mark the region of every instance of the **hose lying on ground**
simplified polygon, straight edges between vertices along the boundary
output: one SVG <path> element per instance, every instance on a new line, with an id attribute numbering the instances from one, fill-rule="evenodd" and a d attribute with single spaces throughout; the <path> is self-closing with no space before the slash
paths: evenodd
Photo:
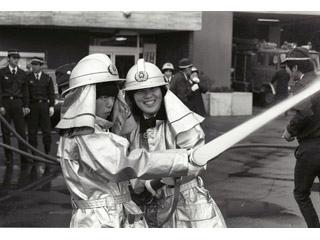
<path id="1" fill-rule="evenodd" d="M 0 120 L 5 126 L 6 127 L 13 133 L 16 138 L 17 136 L 18 141 L 19 141 L 23 144 L 28 148 L 39 155 L 46 159 L 50 160 L 54 162 L 56 162 L 56 158 L 53 157 L 44 153 L 31 145 L 15 131 L 12 127 L 2 115 L 0 113 Z"/>

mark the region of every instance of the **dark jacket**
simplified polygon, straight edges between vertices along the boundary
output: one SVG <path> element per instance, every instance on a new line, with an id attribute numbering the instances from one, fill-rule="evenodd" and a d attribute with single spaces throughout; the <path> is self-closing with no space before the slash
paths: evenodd
<path id="1" fill-rule="evenodd" d="M 190 110 L 199 114 L 203 116 L 205 116 L 205 110 L 203 101 L 201 92 L 202 93 L 206 92 L 208 90 L 207 83 L 207 79 L 202 79 L 200 75 L 199 79 L 200 77 L 199 89 L 195 91 L 192 91 L 191 88 L 194 83 L 191 83 L 182 72 L 177 72 L 179 73 L 175 74 L 172 80 L 170 85 L 170 89 Z"/>
<path id="2" fill-rule="evenodd" d="M 276 95 L 279 96 L 287 97 L 288 95 L 288 83 L 290 79 L 290 75 L 289 74 L 286 70 L 287 69 L 283 69 L 283 68 L 276 72 L 271 81 L 272 84 L 276 83 Z"/>
<path id="3" fill-rule="evenodd" d="M 287 130 L 292 136 L 297 137 L 298 141 L 300 142 L 307 139 L 316 138 L 320 138 L 320 93 L 318 93 L 307 99 L 293 108 L 295 114 L 292 118 L 287 126 Z M 305 74 L 304 74 L 303 78 L 295 84 L 293 89 L 294 93 L 298 92 L 307 86 L 315 80 L 316 76 L 314 72 L 310 72 Z"/>
<path id="4" fill-rule="evenodd" d="M 22 69 L 18 68 L 17 73 L 13 75 L 10 70 L 8 65 L 7 67 L 0 69 L 0 106 L 3 106 L 2 101 L 6 98 L 12 97 L 17 98 L 21 98 L 23 103 L 23 106 L 26 107 L 29 105 L 29 95 L 27 86 L 26 81 L 26 74 Z"/>
<path id="5" fill-rule="evenodd" d="M 42 71 L 41 75 L 40 80 L 36 80 L 34 73 L 29 73 L 26 78 L 27 80 L 28 88 L 30 95 L 30 103 L 40 100 L 48 101 L 50 106 L 54 106 L 54 87 L 53 82 L 50 76 Z"/>

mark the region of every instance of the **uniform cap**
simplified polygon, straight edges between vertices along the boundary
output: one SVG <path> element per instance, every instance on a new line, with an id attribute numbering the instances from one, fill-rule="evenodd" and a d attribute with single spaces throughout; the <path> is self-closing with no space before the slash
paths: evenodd
<path id="1" fill-rule="evenodd" d="M 305 48 L 300 47 L 296 47 L 288 53 L 286 57 L 283 61 L 283 63 L 289 61 L 295 61 L 310 60 L 310 56 L 308 50 Z"/>
<path id="2" fill-rule="evenodd" d="M 41 57 L 33 57 L 31 60 L 31 64 L 38 64 L 43 65 L 44 61 L 45 60 Z"/>
<path id="3" fill-rule="evenodd" d="M 8 57 L 11 57 L 9 56 L 20 58 L 20 56 L 19 51 L 15 49 L 10 49 L 12 50 L 8 50 Z"/>
<path id="4" fill-rule="evenodd" d="M 184 58 L 180 60 L 179 63 L 179 68 L 182 69 L 188 68 L 193 66 L 193 65 L 189 59 L 188 58 Z"/>
<path id="5" fill-rule="evenodd" d="M 163 72 L 165 70 L 172 70 L 173 72 L 174 68 L 174 67 L 172 63 L 166 62 L 168 63 L 164 63 L 162 67 Z"/>

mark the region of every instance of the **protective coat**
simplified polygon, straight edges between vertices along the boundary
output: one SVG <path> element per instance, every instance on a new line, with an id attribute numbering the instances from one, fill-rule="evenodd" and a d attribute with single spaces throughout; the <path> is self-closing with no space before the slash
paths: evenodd
<path id="1" fill-rule="evenodd" d="M 204 118 L 190 111 L 169 89 L 164 98 L 167 120 L 156 120 L 156 127 L 147 130 L 146 134 L 141 134 L 139 122 L 137 127 L 130 135 L 130 149 L 143 148 L 151 152 L 161 150 L 183 148 L 187 149 L 194 148 L 203 145 L 205 136 L 200 124 Z M 182 180 L 177 208 L 172 217 L 163 227 L 172 228 L 181 228 L 186 227 L 191 228 L 204 227 L 208 228 L 215 227 L 224 227 L 226 226 L 222 215 L 218 207 L 208 191 L 204 188 L 201 177 L 183 177 Z M 174 196 L 174 188 L 166 185 L 157 190 L 157 195 L 162 197 L 158 200 L 157 221 L 159 224 L 163 222 L 170 211 Z M 132 181 L 135 192 L 141 192 L 144 186 L 142 181 Z M 158 160 L 159 162 L 167 160 L 162 158 Z"/>

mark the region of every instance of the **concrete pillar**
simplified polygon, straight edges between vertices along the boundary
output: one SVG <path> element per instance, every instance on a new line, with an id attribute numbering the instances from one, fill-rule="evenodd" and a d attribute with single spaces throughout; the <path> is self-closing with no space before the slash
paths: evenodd
<path id="1" fill-rule="evenodd" d="M 192 58 L 194 65 L 210 77 L 211 81 L 210 89 L 217 87 L 230 87 L 231 83 L 230 72 L 231 67 L 232 47 L 233 16 L 233 12 L 217 12 L 211 11 L 202 13 L 202 30 L 194 32 L 193 39 L 193 58 Z"/>

